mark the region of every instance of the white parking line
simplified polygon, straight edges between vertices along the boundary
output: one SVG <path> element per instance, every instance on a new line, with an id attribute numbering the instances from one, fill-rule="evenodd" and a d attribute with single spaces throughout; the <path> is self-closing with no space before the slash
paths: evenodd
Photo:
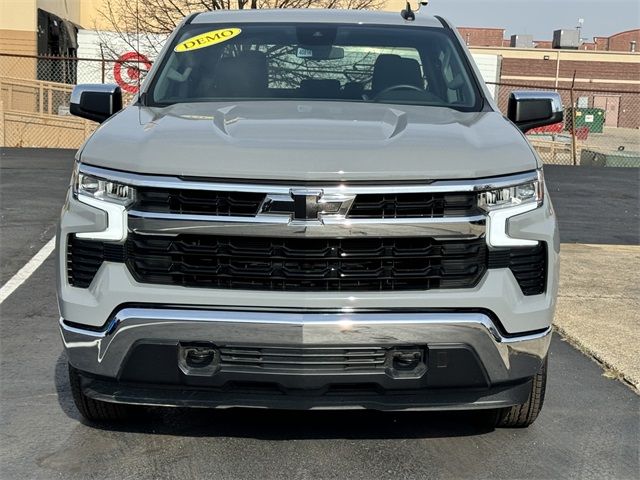
<path id="1" fill-rule="evenodd" d="M 55 237 L 53 237 L 12 277 L 0 288 L 0 305 L 7 298 L 33 274 L 37 269 L 49 256 L 55 247 Z"/>

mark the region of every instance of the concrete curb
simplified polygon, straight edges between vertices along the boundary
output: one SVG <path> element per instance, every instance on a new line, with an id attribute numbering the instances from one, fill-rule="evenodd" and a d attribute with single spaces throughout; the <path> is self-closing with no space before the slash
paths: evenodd
<path id="1" fill-rule="evenodd" d="M 560 287 L 554 323 L 555 330 L 570 343 L 602 365 L 607 371 L 607 375 L 618 378 L 640 394 L 640 309 L 640 283 L 637 279 L 637 273 L 640 269 L 640 246 L 563 244 L 561 248 L 561 264 Z"/>
<path id="2" fill-rule="evenodd" d="M 636 382 L 623 372 L 619 371 L 615 366 L 606 361 L 598 352 L 584 344 L 578 337 L 570 334 L 563 329 L 555 325 L 553 327 L 555 333 L 559 334 L 562 338 L 565 341 L 588 357 L 603 368 L 606 371 L 602 374 L 608 377 L 616 379 L 630 388 L 635 393 L 640 396 L 640 383 Z"/>

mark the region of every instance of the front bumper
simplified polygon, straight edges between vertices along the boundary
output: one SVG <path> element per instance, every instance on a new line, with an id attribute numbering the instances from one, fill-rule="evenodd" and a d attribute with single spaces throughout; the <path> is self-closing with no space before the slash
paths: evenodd
<path id="1" fill-rule="evenodd" d="M 528 382 L 539 370 L 547 353 L 551 336 L 550 328 L 530 334 L 511 337 L 503 334 L 488 314 L 474 312 L 443 312 L 425 313 L 405 312 L 309 313 L 173 309 L 167 308 L 124 308 L 115 315 L 104 330 L 96 331 L 72 325 L 61 319 L 60 328 L 70 364 L 83 373 L 85 394 L 105 401 L 159 405 L 215 406 L 219 407 L 242 406 L 295 408 L 352 408 L 409 409 L 491 408 L 525 402 L 528 394 Z M 180 344 L 207 343 L 217 347 L 244 346 L 304 349 L 374 347 L 385 352 L 409 346 L 424 352 L 421 366 L 408 374 L 398 376 L 391 366 L 373 371 L 345 369 L 341 371 L 268 370 L 221 367 L 209 375 L 186 373 L 179 368 Z M 251 389 L 259 385 L 262 391 L 259 396 Z"/>

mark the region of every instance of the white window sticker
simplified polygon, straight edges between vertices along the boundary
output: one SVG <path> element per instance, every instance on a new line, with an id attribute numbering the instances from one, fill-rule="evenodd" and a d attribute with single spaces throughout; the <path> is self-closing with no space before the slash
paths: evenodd
<path id="1" fill-rule="evenodd" d="M 300 46 L 297 50 L 297 57 L 302 58 L 312 58 L 313 56 L 313 51 L 310 49 L 300 48 Z"/>

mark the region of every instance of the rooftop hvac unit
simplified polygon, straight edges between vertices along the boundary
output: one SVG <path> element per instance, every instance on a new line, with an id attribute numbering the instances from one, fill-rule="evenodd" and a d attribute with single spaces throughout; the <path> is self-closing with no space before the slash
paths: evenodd
<path id="1" fill-rule="evenodd" d="M 579 49 L 580 45 L 580 35 L 578 30 L 555 30 L 553 37 L 553 43 L 552 45 L 554 49 Z"/>
<path id="2" fill-rule="evenodd" d="M 533 41 L 533 35 L 512 35 L 511 37 L 510 46 L 514 48 L 534 48 Z"/>

